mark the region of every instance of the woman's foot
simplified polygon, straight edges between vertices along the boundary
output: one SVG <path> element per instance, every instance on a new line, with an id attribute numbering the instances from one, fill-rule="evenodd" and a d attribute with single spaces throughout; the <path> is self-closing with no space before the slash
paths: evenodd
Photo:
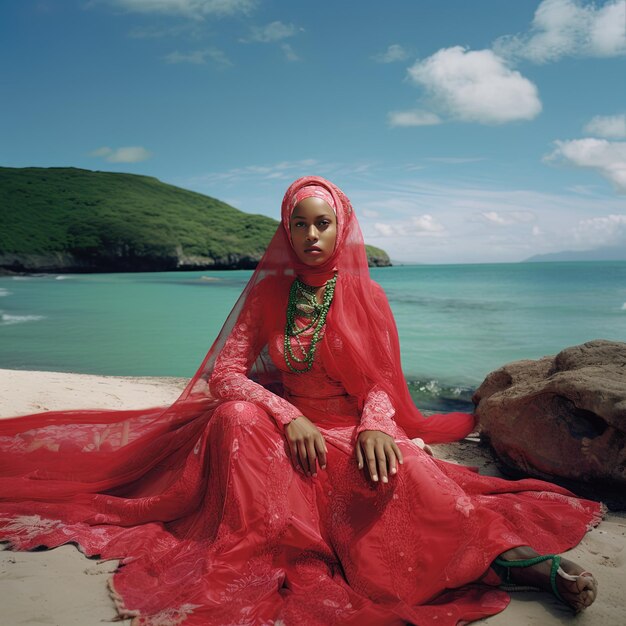
<path id="1" fill-rule="evenodd" d="M 555 581 L 559 593 L 562 599 L 573 608 L 575 612 L 579 612 L 591 605 L 597 596 L 597 582 L 593 575 L 574 562 L 561 557 L 560 567 L 563 574 L 557 573 Z M 533 586 L 553 592 L 550 577 L 552 566 L 552 560 L 546 560 L 539 563 L 525 567 L 512 567 L 507 570 L 510 574 L 509 581 L 516 584 Z M 501 559 L 507 561 L 531 559 L 540 555 L 531 548 L 523 546 L 509 550 L 500 555 Z"/>

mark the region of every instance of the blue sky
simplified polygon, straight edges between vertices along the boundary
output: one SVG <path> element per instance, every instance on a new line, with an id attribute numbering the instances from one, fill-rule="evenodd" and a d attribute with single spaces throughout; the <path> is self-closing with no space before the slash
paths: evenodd
<path id="1" fill-rule="evenodd" d="M 13 167 L 66 166 L 143 174 L 224 200 L 245 211 L 278 217 L 281 195 L 292 180 L 304 174 L 322 174 L 340 185 L 353 201 L 367 242 L 385 248 L 396 261 L 436 263 L 518 261 L 538 253 L 626 244 L 626 0 L 588 2 L 581 0 L 381 0 L 297 2 L 262 0 L 24 0 L 0 4 L 0 47 L 3 59 L 0 86 L 0 164 Z"/>

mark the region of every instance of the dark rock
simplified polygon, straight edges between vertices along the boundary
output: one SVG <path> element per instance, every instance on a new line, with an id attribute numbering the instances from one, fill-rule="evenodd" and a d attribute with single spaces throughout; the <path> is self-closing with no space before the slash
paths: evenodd
<path id="1" fill-rule="evenodd" d="M 568 348 L 558 354 L 535 361 L 529 360 L 513 362 L 488 375 L 473 397 L 482 436 L 489 442 L 503 469 L 517 476 L 528 475 L 557 482 L 583 494 L 607 499 L 611 506 L 626 506 L 626 343 L 601 340 L 597 340 Z"/>
<path id="2" fill-rule="evenodd" d="M 103 272 L 139 272 L 211 269 L 215 270 L 230 269 L 255 269 L 261 255 L 228 254 L 222 257 L 214 257 L 195 255 L 187 255 L 177 250 L 169 254 L 136 254 L 132 251 L 104 250 L 96 254 L 86 257 L 65 252 L 41 254 L 0 254 L 0 268 L 9 273 L 80 273 Z"/>
<path id="3" fill-rule="evenodd" d="M 242 254 L 232 253 L 216 257 L 188 254 L 179 245 L 174 251 L 157 254 L 141 254 L 131 249 L 104 249 L 88 256 L 82 256 L 66 252 L 52 252 L 44 254 L 36 254 L 0 253 L 0 274 L 31 273 L 80 273 L 174 271 L 246 269 L 255 269 L 263 254 Z M 388 257 L 379 255 L 368 256 L 369 266 L 383 267 L 391 265 Z"/>

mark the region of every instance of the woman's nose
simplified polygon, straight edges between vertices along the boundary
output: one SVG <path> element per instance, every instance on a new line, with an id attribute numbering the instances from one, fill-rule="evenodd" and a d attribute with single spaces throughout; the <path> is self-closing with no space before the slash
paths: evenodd
<path id="1" fill-rule="evenodd" d="M 307 240 L 317 240 L 318 238 L 318 233 L 317 228 L 313 225 L 311 225 L 307 230 Z"/>

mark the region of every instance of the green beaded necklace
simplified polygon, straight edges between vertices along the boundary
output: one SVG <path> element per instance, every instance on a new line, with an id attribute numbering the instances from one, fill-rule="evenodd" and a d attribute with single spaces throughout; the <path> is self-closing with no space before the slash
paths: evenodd
<path id="1" fill-rule="evenodd" d="M 284 336 L 284 353 L 286 365 L 292 373 L 304 373 L 309 371 L 312 367 L 317 346 L 322 337 L 320 333 L 324 326 L 330 305 L 333 299 L 337 277 L 337 273 L 333 278 L 327 281 L 321 305 L 317 301 L 314 287 L 310 287 L 296 278 L 291 286 L 287 308 L 287 318 Z M 294 337 L 299 344 L 299 336 L 312 329 L 311 345 L 307 351 L 300 345 L 304 355 L 300 358 L 293 352 L 290 338 Z M 297 326 L 295 318 L 298 314 L 310 319 L 310 322 L 302 327 Z"/>

